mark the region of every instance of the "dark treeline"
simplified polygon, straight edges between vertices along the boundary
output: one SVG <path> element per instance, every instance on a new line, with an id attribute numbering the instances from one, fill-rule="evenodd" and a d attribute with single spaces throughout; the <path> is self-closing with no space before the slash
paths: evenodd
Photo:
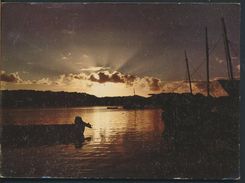
<path id="1" fill-rule="evenodd" d="M 68 107 L 91 106 L 103 106 L 130 105 L 130 103 L 136 103 L 142 105 L 146 105 L 150 103 L 149 99 L 139 96 L 117 97 L 104 97 L 100 98 L 95 96 L 84 93 L 70 92 L 59 92 L 45 91 L 23 90 L 1 90 L 1 97 L 2 107 L 10 108 L 33 107 Z"/>
<path id="2" fill-rule="evenodd" d="M 135 95 L 136 96 L 118 97 L 98 97 L 84 93 L 70 92 L 59 92 L 45 91 L 23 90 L 1 90 L 1 97 L 2 107 L 7 108 L 18 108 L 25 107 L 29 108 L 34 107 L 68 107 L 91 106 L 128 106 L 132 105 L 149 106 L 161 106 L 166 103 L 173 98 L 182 98 L 187 96 L 189 94 L 173 94 L 175 93 L 167 94 L 163 94 L 153 95 L 147 98 Z"/>
<path id="3" fill-rule="evenodd" d="M 70 92 L 59 92 L 45 91 L 23 90 L 2 90 L 0 94 L 1 98 L 1 106 L 5 108 L 19 108 L 26 107 L 24 108 L 39 107 L 68 107 L 91 106 L 125 106 L 136 105 L 146 107 L 159 107 L 173 105 L 179 105 L 191 103 L 201 103 L 206 102 L 211 106 L 213 102 L 217 103 L 219 101 L 222 103 L 226 103 L 227 98 L 231 97 L 222 97 L 216 98 L 210 97 L 208 98 L 200 94 L 192 95 L 193 94 L 183 93 L 185 94 L 169 93 L 155 94 L 148 97 L 135 96 L 117 97 L 98 97 L 84 93 Z"/>

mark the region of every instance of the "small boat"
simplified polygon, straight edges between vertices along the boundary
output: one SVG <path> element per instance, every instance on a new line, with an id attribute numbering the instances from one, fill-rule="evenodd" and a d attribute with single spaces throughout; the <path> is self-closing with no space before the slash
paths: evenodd
<path id="1" fill-rule="evenodd" d="M 84 142 L 86 139 L 83 134 L 82 132 L 83 128 L 76 124 L 60 124 L 58 125 L 3 125 L 2 128 L 1 144 L 4 146 L 36 146 L 54 144 L 66 144 L 79 142 L 80 143 Z M 93 128 L 92 127 L 89 123 L 85 123 L 85 126 L 89 128 Z"/>
<path id="2" fill-rule="evenodd" d="M 107 109 L 118 109 L 120 107 L 114 106 L 108 106 Z"/>

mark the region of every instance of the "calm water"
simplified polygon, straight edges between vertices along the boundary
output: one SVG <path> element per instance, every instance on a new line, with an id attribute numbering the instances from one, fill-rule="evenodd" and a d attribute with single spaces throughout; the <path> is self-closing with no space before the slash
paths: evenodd
<path id="1" fill-rule="evenodd" d="M 117 109 L 108 109 L 105 107 L 92 107 L 88 108 L 74 108 L 28 109 L 2 110 L 2 123 L 27 124 L 62 124 L 73 123 L 75 115 L 82 116 L 83 120 L 92 124 L 94 129 L 86 129 L 85 133 L 85 137 L 90 137 L 83 144 L 82 148 L 76 148 L 74 144 L 62 144 L 38 146 L 32 147 L 7 148 L 2 149 L 2 171 L 4 176 L 29 177 L 42 177 L 46 176 L 57 177 L 86 177 L 143 178 L 162 178 L 166 177 L 168 171 L 166 167 L 173 168 L 173 162 L 170 166 L 166 160 L 167 156 L 167 149 L 168 144 L 164 144 L 162 136 L 164 129 L 164 122 L 162 121 L 160 109 L 131 110 Z"/>

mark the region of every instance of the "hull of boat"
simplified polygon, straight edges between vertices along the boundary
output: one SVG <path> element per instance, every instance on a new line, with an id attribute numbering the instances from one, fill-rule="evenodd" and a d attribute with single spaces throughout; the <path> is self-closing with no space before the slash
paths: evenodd
<path id="1" fill-rule="evenodd" d="M 5 146 L 34 145 L 44 145 L 60 143 L 64 144 L 65 143 L 69 143 L 74 141 L 75 140 L 83 140 L 83 136 L 79 130 L 72 124 L 67 124 L 63 125 L 3 125 L 2 127 L 2 131 L 1 144 Z"/>

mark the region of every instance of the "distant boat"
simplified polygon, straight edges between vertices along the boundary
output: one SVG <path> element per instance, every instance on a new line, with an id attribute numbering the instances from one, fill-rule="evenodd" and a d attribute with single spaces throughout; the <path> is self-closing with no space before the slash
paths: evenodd
<path id="1" fill-rule="evenodd" d="M 118 109 L 120 107 L 114 106 L 108 106 L 107 109 Z"/>

